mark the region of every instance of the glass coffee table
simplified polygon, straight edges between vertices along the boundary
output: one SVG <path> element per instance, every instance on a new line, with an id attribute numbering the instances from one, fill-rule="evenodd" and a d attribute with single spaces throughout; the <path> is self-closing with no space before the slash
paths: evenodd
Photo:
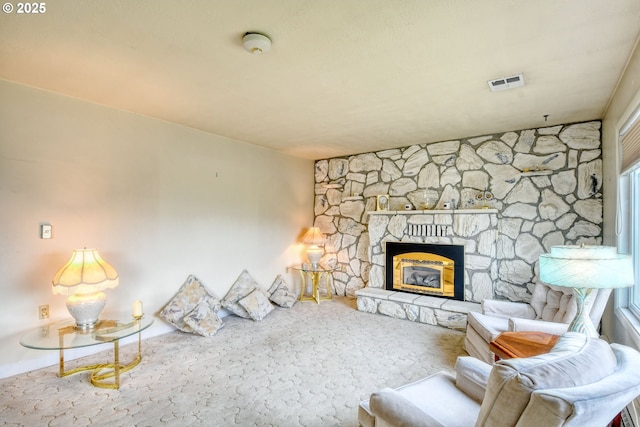
<path id="1" fill-rule="evenodd" d="M 63 377 L 86 371 L 91 371 L 90 382 L 97 387 L 112 389 L 118 389 L 120 385 L 120 374 L 130 370 L 139 364 L 142 358 L 141 349 L 141 332 L 153 324 L 153 317 L 132 318 L 130 314 L 128 320 L 124 314 L 121 318 L 127 320 L 100 320 L 92 329 L 83 329 L 75 327 L 75 320 L 71 319 L 50 323 L 31 330 L 22 335 L 20 342 L 24 347 L 40 350 L 59 350 L 60 355 L 59 370 L 59 376 Z M 113 363 L 94 364 L 79 367 L 65 371 L 64 350 L 99 345 L 113 342 L 114 354 Z M 133 361 L 125 365 L 120 363 L 119 350 L 119 340 L 137 334 L 138 340 L 137 353 Z"/>

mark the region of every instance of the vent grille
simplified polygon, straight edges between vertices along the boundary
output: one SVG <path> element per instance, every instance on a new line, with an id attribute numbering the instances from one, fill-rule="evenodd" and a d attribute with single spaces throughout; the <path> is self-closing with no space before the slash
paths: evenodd
<path id="1" fill-rule="evenodd" d="M 621 411 L 620 415 L 619 426 L 622 427 L 638 427 L 638 408 L 640 405 L 640 398 L 636 398 Z"/>
<path id="2" fill-rule="evenodd" d="M 492 92 L 495 92 L 519 87 L 524 86 L 524 77 L 522 73 L 513 76 L 503 77 L 496 79 L 488 81 L 488 84 Z"/>

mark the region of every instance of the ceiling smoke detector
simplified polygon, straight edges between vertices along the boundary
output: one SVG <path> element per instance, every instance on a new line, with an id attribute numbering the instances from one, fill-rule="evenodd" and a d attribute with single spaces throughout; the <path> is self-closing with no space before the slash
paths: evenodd
<path id="1" fill-rule="evenodd" d="M 524 86 L 524 77 L 522 73 L 515 75 L 491 80 L 487 82 L 492 92 L 495 92 L 519 87 Z"/>
<path id="2" fill-rule="evenodd" d="M 260 54 L 265 53 L 269 51 L 271 47 L 271 40 L 266 36 L 262 34 L 258 33 L 251 33 L 249 32 L 244 35 L 242 40 L 244 48 L 249 52 L 253 54 Z"/>

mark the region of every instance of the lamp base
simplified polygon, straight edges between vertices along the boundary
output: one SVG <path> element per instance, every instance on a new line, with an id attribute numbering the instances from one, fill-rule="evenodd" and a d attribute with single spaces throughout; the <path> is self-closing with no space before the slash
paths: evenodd
<path id="1" fill-rule="evenodd" d="M 90 294 L 78 294 L 69 296 L 66 301 L 66 305 L 69 312 L 74 318 L 76 321 L 76 327 L 80 329 L 92 329 L 98 321 L 98 318 L 106 303 L 106 296 L 104 292 L 97 292 Z"/>
<path id="2" fill-rule="evenodd" d="M 316 245 L 313 245 L 308 248 L 306 253 L 308 258 L 311 263 L 313 268 L 317 268 L 319 262 L 323 255 L 324 250 Z"/>
<path id="3" fill-rule="evenodd" d="M 579 332 L 591 337 L 600 337 L 592 322 L 585 310 L 585 301 L 592 289 L 580 288 L 572 288 L 576 297 L 577 309 L 576 315 L 570 324 L 568 331 L 571 332 Z"/>

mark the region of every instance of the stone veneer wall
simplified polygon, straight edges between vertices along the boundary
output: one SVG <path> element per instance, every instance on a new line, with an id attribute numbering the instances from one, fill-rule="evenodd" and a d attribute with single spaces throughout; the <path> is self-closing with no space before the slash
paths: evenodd
<path id="1" fill-rule="evenodd" d="M 565 244 L 602 244 L 602 170 L 600 121 L 524 130 L 401 148 L 317 161 L 315 165 L 315 224 L 327 235 L 324 262 L 338 266 L 333 276 L 335 292 L 340 295 L 354 296 L 356 291 L 368 285 L 371 261 L 368 225 L 370 219 L 367 212 L 376 210 L 376 195 L 390 194 L 390 210 L 403 210 L 406 202 L 420 208 L 427 202 L 426 197 L 435 193 L 437 200 L 431 208 L 442 209 L 443 203 L 452 201 L 457 209 L 479 208 L 477 194 L 486 189 L 495 196 L 487 204 L 498 211 L 498 234 L 495 245 L 501 259 L 496 262 L 495 281 L 492 288 L 494 295 L 481 296 L 522 301 L 529 300 L 531 287 L 538 275 L 538 255 L 548 251 L 551 246 Z"/>

